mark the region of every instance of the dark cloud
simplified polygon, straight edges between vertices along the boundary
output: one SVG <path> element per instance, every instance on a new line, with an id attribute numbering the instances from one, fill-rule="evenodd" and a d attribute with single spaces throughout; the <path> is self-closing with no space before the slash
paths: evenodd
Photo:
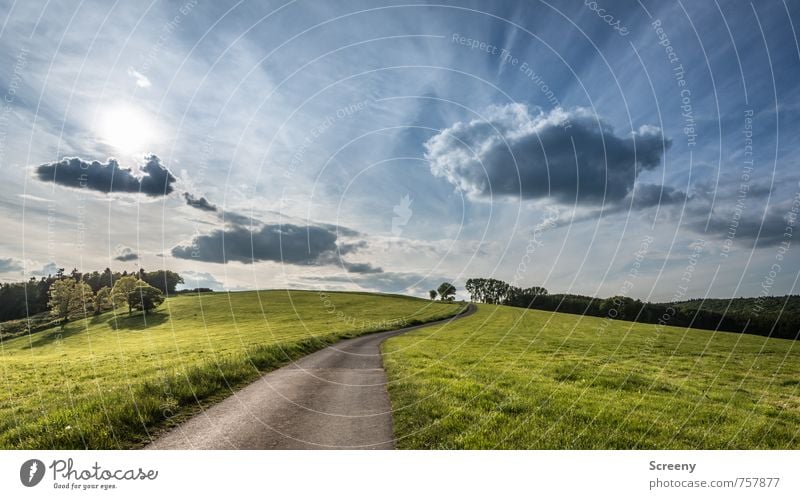
<path id="1" fill-rule="evenodd" d="M 663 138 L 660 128 L 644 126 L 634 133 L 622 136 L 616 134 L 611 126 L 584 109 L 568 111 L 556 109 L 549 113 L 531 114 L 525 105 L 516 103 L 489 108 L 485 121 L 458 122 L 425 142 L 426 156 L 434 175 L 444 178 L 457 187 L 475 197 L 498 196 L 520 196 L 526 199 L 536 199 L 548 197 L 565 204 L 588 204 L 613 203 L 623 200 L 632 190 L 639 171 L 656 168 L 660 163 L 664 150 L 672 142 Z"/>
<path id="2" fill-rule="evenodd" d="M 23 271 L 24 267 L 21 261 L 13 258 L 0 258 L 0 273 L 16 272 Z"/>
<path id="3" fill-rule="evenodd" d="M 375 267 L 368 263 L 352 263 L 341 260 L 341 265 L 349 272 L 363 274 L 371 274 L 382 273 L 383 269 L 379 267 Z"/>
<path id="4" fill-rule="evenodd" d="M 631 202 L 630 205 L 632 209 L 637 210 L 648 208 L 653 206 L 674 204 L 684 202 L 687 198 L 686 193 L 671 187 L 653 184 L 638 184 L 629 196 Z"/>
<path id="5" fill-rule="evenodd" d="M 347 262 L 341 259 L 341 255 L 348 254 L 365 247 L 365 243 L 349 242 L 339 245 L 338 236 L 329 226 L 282 224 L 265 224 L 252 230 L 244 226 L 236 225 L 194 237 L 190 244 L 175 246 L 171 252 L 174 257 L 216 263 L 236 261 L 248 264 L 263 261 L 281 262 L 295 265 L 318 266 L 338 263 L 350 272 L 357 273 L 375 273 L 383 271 L 368 264 Z"/>
<path id="6" fill-rule="evenodd" d="M 33 272 L 33 276 L 43 276 L 52 275 L 57 273 L 59 269 L 58 265 L 54 262 L 50 262 L 42 267 L 41 269 Z"/>
<path id="7" fill-rule="evenodd" d="M 209 202 L 205 197 L 196 198 L 195 196 L 187 192 L 184 192 L 183 196 L 186 201 L 186 204 L 194 208 L 204 211 L 215 212 L 217 211 L 217 207 Z"/>
<path id="8" fill-rule="evenodd" d="M 78 189 L 84 188 L 104 193 L 141 193 L 151 196 L 165 196 L 174 190 L 172 185 L 176 179 L 161 163 L 157 156 L 152 155 L 146 158 L 146 163 L 140 168 L 141 174 L 136 176 L 131 169 L 120 168 L 118 163 L 115 159 L 111 158 L 104 164 L 97 161 L 87 162 L 79 158 L 65 158 L 59 162 L 44 164 L 37 167 L 36 174 L 39 180 L 58 184 L 66 187 Z"/>
<path id="9" fill-rule="evenodd" d="M 792 235 L 786 236 L 787 227 L 796 225 L 796 217 L 793 213 L 791 203 L 782 203 L 768 209 L 765 214 L 762 210 L 751 210 L 745 213 L 737 211 L 735 207 L 725 211 L 724 215 L 714 213 L 709 219 L 707 212 L 699 209 L 695 210 L 688 226 L 696 232 L 706 235 L 716 236 L 721 239 L 732 239 L 734 245 L 737 240 L 745 241 L 750 244 L 759 247 L 775 246 L 786 240 L 790 240 Z"/>
<path id="10" fill-rule="evenodd" d="M 114 257 L 114 261 L 115 260 L 123 262 L 135 261 L 139 259 L 139 255 L 132 250 L 131 248 L 127 247 L 117 247 L 117 256 Z"/>

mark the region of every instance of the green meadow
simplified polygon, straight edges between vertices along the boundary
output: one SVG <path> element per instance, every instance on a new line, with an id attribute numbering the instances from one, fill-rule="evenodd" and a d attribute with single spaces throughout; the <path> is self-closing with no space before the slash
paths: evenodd
<path id="1" fill-rule="evenodd" d="M 0 342 L 0 365 L 4 382 L 0 389 L 0 448 L 77 448 L 110 449 L 135 447 L 147 442 L 154 432 L 174 424 L 258 377 L 262 373 L 347 337 L 434 320 L 455 314 L 462 305 L 389 295 L 284 290 L 186 295 L 170 298 L 154 313 L 130 316 L 118 310 L 67 324 L 63 331 L 56 328 Z"/>
<path id="2" fill-rule="evenodd" d="M 607 320 L 599 318 L 481 304 L 476 314 L 448 325 L 422 329 L 389 340 L 383 344 L 398 448 L 414 449 L 800 449 L 800 345 L 790 340 Z"/>

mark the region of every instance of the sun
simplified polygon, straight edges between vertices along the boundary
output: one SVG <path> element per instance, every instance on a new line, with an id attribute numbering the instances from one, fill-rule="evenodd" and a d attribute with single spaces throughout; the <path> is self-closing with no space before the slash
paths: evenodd
<path id="1" fill-rule="evenodd" d="M 151 121 L 143 111 L 127 104 L 112 107 L 105 111 L 98 123 L 97 134 L 101 141 L 112 147 L 120 153 L 127 154 L 136 154 L 145 152 L 154 136 L 154 127 Z"/>

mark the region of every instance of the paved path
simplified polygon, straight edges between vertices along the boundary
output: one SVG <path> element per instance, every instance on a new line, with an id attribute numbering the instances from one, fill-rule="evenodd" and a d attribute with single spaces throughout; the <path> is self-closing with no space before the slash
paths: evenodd
<path id="1" fill-rule="evenodd" d="M 302 358 L 295 362 L 267 374 L 233 395 L 166 433 L 149 445 L 147 449 L 333 449 L 352 448 L 367 449 L 392 449 L 394 445 L 390 402 L 386 388 L 387 381 L 379 348 L 384 339 L 420 328 L 440 325 L 474 313 L 477 307 L 470 305 L 467 310 L 452 318 L 422 325 L 367 335 L 343 341 Z"/>

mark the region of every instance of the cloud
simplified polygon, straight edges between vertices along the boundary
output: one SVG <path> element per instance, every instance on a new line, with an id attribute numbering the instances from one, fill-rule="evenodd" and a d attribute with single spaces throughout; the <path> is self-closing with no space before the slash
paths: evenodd
<path id="1" fill-rule="evenodd" d="M 150 88 L 151 84 L 150 80 L 143 74 L 137 71 L 133 67 L 129 67 L 127 72 L 129 76 L 133 77 L 136 81 L 136 85 L 141 88 Z"/>
<path id="2" fill-rule="evenodd" d="M 663 138 L 660 128 L 644 125 L 635 132 L 625 136 L 617 135 L 609 124 L 582 107 L 568 111 L 560 109 L 532 114 L 525 104 L 516 103 L 492 107 L 486 111 L 486 120 L 458 122 L 430 138 L 424 145 L 432 173 L 446 180 L 473 198 L 496 196 L 513 196 L 529 199 L 550 198 L 563 204 L 587 204 L 614 203 L 623 200 L 632 189 L 639 171 L 653 169 L 660 164 L 664 149 L 672 141 Z"/>
<path id="3" fill-rule="evenodd" d="M 117 256 L 114 257 L 114 261 L 115 260 L 123 262 L 135 261 L 139 259 L 139 255 L 132 250 L 130 247 L 119 246 L 116 248 L 117 252 Z"/>
<path id="4" fill-rule="evenodd" d="M 707 213 L 698 209 L 693 213 L 693 217 L 689 223 L 689 227 L 696 232 L 707 235 L 715 235 L 722 239 L 739 240 L 746 241 L 758 247 L 765 247 L 774 246 L 791 239 L 791 232 L 798 219 L 791 203 L 782 203 L 769 208 L 765 213 L 754 210 L 748 213 L 739 212 L 735 207 L 723 216 L 715 213 L 708 220 Z"/>
<path id="5" fill-rule="evenodd" d="M 217 212 L 217 207 L 209 202 L 205 197 L 196 198 L 195 196 L 185 191 L 183 195 L 186 201 L 186 204 L 194 208 L 204 211 Z"/>
<path id="6" fill-rule="evenodd" d="M 342 284 L 349 285 L 341 289 L 352 289 L 353 285 L 365 290 L 389 293 L 397 293 L 410 294 L 427 297 L 429 289 L 435 289 L 444 281 L 453 282 L 446 276 L 426 275 L 410 272 L 383 272 L 385 273 L 352 276 L 346 275 L 318 276 L 305 276 L 303 280 L 310 283 L 323 283 L 327 288 L 334 284 Z"/>
<path id="7" fill-rule="evenodd" d="M 368 274 L 382 273 L 383 269 L 379 267 L 376 267 L 368 263 L 352 263 L 341 260 L 341 265 L 349 272 L 353 273 Z"/>
<path id="8" fill-rule="evenodd" d="M 652 184 L 638 184 L 635 188 L 629 195 L 631 208 L 637 210 L 648 208 L 654 206 L 668 205 L 680 203 L 687 199 L 686 193 L 669 186 Z"/>
<path id="9" fill-rule="evenodd" d="M 88 162 L 76 157 L 72 158 L 65 158 L 59 162 L 44 164 L 37 167 L 36 174 L 40 181 L 51 182 L 67 187 L 77 189 L 89 189 L 104 193 L 141 193 L 151 196 L 163 196 L 171 193 L 176 179 L 161 163 L 157 156 L 153 155 L 146 158 L 146 162 L 140 169 L 140 174 L 136 175 L 132 170 L 119 167 L 118 161 L 110 157 L 105 164 L 96 161 Z"/>
<path id="10" fill-rule="evenodd" d="M 54 262 L 50 262 L 42 267 L 41 269 L 31 273 L 35 276 L 42 276 L 53 275 L 57 273 L 59 269 L 58 265 Z"/>
<path id="11" fill-rule="evenodd" d="M 179 287 L 182 289 L 207 288 L 215 290 L 220 290 L 224 289 L 224 284 L 211 274 L 206 272 L 186 271 L 181 271 L 180 274 L 184 279 L 184 283 Z"/>
<path id="12" fill-rule="evenodd" d="M 23 271 L 24 267 L 23 262 L 14 258 L 0 258 L 0 273 L 19 272 Z"/>
<path id="13" fill-rule="evenodd" d="M 342 260 L 341 255 L 349 254 L 363 247 L 366 243 L 346 242 L 340 245 L 336 231 L 329 226 L 314 225 L 302 226 L 291 224 L 264 224 L 260 228 L 250 229 L 244 226 L 236 225 L 195 236 L 189 244 L 176 246 L 170 251 L 173 257 L 215 263 L 224 263 L 235 261 L 247 264 L 263 261 L 268 261 L 307 266 L 318 266 L 338 263 L 350 272 L 357 273 L 377 273 L 383 270 L 364 263 L 353 263 Z"/>

